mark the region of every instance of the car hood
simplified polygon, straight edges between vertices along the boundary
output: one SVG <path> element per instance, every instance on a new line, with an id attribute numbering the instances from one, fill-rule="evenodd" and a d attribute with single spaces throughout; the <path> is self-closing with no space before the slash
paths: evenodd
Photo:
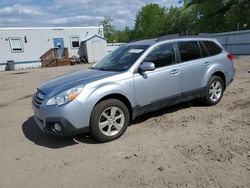
<path id="1" fill-rule="evenodd" d="M 104 71 L 90 69 L 88 70 L 82 70 L 63 75 L 50 80 L 43 84 L 37 89 L 41 91 L 41 92 L 48 96 L 52 96 L 60 93 L 71 88 L 81 85 L 85 85 L 88 83 L 102 79 L 108 77 L 118 74 L 120 73 L 118 72 Z"/>

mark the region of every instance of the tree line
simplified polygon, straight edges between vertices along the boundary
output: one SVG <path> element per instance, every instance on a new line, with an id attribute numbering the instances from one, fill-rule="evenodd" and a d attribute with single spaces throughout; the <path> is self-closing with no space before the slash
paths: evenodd
<path id="1" fill-rule="evenodd" d="M 131 29 L 127 26 L 122 30 L 118 30 L 113 26 L 113 21 L 109 16 L 105 16 L 104 20 L 100 23 L 104 26 L 104 34 L 108 41 L 109 42 L 127 42 L 133 40 L 145 38 L 153 38 L 168 34 L 187 33 L 191 34 L 202 33 L 213 33 L 240 30 L 250 29 L 250 0 L 184 0 L 183 6 L 166 8 L 154 3 L 148 4 L 141 8 L 136 15 L 134 27 Z"/>

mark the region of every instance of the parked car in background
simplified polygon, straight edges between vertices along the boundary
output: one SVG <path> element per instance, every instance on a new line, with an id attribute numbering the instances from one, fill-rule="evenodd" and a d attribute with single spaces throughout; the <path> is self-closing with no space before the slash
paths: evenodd
<path id="1" fill-rule="evenodd" d="M 122 46 L 110 53 L 88 70 L 82 70 L 55 78 L 51 80 L 39 87 L 33 97 L 32 104 L 34 112 L 34 117 L 37 124 L 43 131 L 57 135 L 72 135 L 90 131 L 94 138 L 101 142 L 107 142 L 118 138 L 124 133 L 128 126 L 134 118 L 145 113 L 186 101 L 198 98 L 202 99 L 204 105 L 215 105 L 220 101 L 226 88 L 233 80 L 235 73 L 233 62 L 233 56 L 229 53 L 213 38 L 201 35 L 193 36 L 185 36 L 172 35 L 154 39 L 132 42 Z"/>

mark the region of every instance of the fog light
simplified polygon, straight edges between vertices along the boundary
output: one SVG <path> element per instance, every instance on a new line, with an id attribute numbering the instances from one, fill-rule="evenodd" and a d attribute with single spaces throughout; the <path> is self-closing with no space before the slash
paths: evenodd
<path id="1" fill-rule="evenodd" d="M 54 129 L 58 132 L 62 131 L 61 125 L 59 123 L 55 123 L 54 125 Z"/>

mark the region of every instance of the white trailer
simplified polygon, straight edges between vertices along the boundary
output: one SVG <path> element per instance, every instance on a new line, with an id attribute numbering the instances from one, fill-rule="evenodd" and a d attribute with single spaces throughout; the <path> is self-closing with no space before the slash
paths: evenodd
<path id="1" fill-rule="evenodd" d="M 40 67 L 41 65 L 40 57 L 51 48 L 63 47 L 68 48 L 69 56 L 77 56 L 80 45 L 80 42 L 85 40 L 92 36 L 97 35 L 103 37 L 103 27 L 102 26 L 98 27 L 57 27 L 35 28 L 0 28 L 0 71 L 6 69 L 7 61 L 14 61 L 15 69 L 22 69 L 29 68 Z"/>

